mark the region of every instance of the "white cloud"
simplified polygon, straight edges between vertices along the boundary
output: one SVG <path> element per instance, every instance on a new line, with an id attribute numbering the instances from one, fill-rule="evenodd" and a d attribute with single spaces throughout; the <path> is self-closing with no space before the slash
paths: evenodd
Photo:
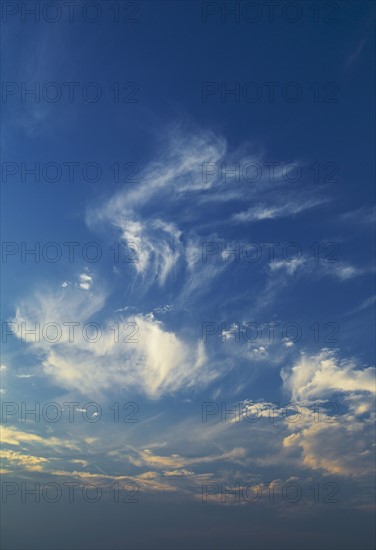
<path id="1" fill-rule="evenodd" d="M 308 200 L 302 200 L 301 202 L 293 201 L 282 204 L 276 204 L 272 205 L 262 204 L 252 207 L 245 211 L 243 211 L 233 215 L 232 220 L 236 222 L 253 222 L 291 216 L 298 214 L 306 210 L 328 202 L 328 199 L 312 199 Z"/>
<path id="2" fill-rule="evenodd" d="M 318 355 L 309 357 L 302 355 L 299 361 L 290 369 L 285 369 L 281 372 L 285 389 L 291 392 L 292 399 L 297 402 L 306 410 L 315 403 L 331 400 L 337 405 L 338 409 L 330 421 L 312 422 L 305 422 L 299 425 L 289 425 L 293 433 L 284 438 L 283 445 L 288 450 L 300 450 L 302 454 L 302 462 L 307 468 L 324 470 L 328 473 L 351 477 L 360 477 L 373 474 L 375 449 L 373 434 L 375 419 L 374 407 L 375 381 L 375 369 L 370 367 L 366 368 L 358 368 L 354 359 L 340 360 L 335 352 L 324 349 Z M 336 400 L 341 395 L 341 410 Z"/>
<path id="3" fill-rule="evenodd" d="M 149 222 L 145 221 L 130 219 L 135 214 L 130 211 L 128 219 L 122 219 L 117 221 L 117 225 L 121 230 L 121 236 L 126 246 L 129 262 L 135 269 L 138 274 L 148 276 L 158 280 L 159 285 L 163 285 L 166 281 L 167 277 L 176 265 L 181 255 L 181 247 L 180 239 L 181 233 L 175 225 L 171 223 L 168 224 L 159 219 L 153 220 Z"/>
<path id="4" fill-rule="evenodd" d="M 304 258 L 300 258 L 293 261 L 280 260 L 272 261 L 269 265 L 271 272 L 274 272 L 284 270 L 288 275 L 292 275 L 300 268 L 305 266 L 306 261 Z"/>
<path id="5" fill-rule="evenodd" d="M 104 295 L 98 293 L 87 299 L 88 292 L 73 288 L 59 293 L 33 296 L 18 307 L 15 321 L 28 327 L 34 326 L 37 321 L 41 325 L 53 322 L 58 323 L 62 329 L 62 337 L 55 344 L 42 338 L 36 342 L 32 340 L 29 343 L 39 355 L 45 372 L 53 381 L 64 388 L 97 394 L 115 387 L 134 388 L 153 398 L 185 388 L 206 385 L 218 375 L 208 364 L 203 342 L 184 341 L 172 332 L 165 329 L 162 323 L 154 319 L 153 315 L 143 316 L 139 314 L 131 317 L 122 317 L 116 326 L 114 319 L 107 319 L 102 325 L 98 323 L 101 331 L 99 339 L 95 342 L 89 342 L 83 331 L 84 324 L 93 321 L 93 315 L 100 310 L 104 302 Z M 67 322 L 75 322 L 80 324 L 74 331 L 71 339 L 70 329 L 63 324 Z"/>
<path id="6" fill-rule="evenodd" d="M 78 284 L 79 288 L 83 289 L 84 290 L 90 290 L 92 286 L 93 282 L 93 277 L 85 273 L 81 273 L 79 277 L 79 282 Z"/>
<path id="7" fill-rule="evenodd" d="M 328 272 L 343 281 L 349 280 L 364 274 L 367 271 L 365 270 L 349 264 L 337 265 L 332 265 L 328 268 Z"/>
<path id="8" fill-rule="evenodd" d="M 302 355 L 297 363 L 290 369 L 283 369 L 281 375 L 284 383 L 284 387 L 291 393 L 293 400 L 300 401 L 311 400 L 325 398 L 329 395 L 335 392 L 366 392 L 375 393 L 375 368 L 371 367 L 365 368 L 358 368 L 354 360 L 340 360 L 334 351 L 325 349 L 315 356 L 310 356 Z"/>
<path id="9" fill-rule="evenodd" d="M 78 287 L 69 287 L 62 290 L 54 291 L 49 290 L 39 291 L 33 294 L 26 300 L 22 300 L 16 310 L 15 318 L 11 320 L 20 326 L 22 322 L 26 324 L 26 328 L 34 327 L 36 322 L 45 325 L 52 322 L 57 323 L 63 326 L 63 323 L 73 321 L 82 323 L 100 311 L 104 306 L 106 299 L 106 293 L 99 289 L 94 293 L 82 292 Z"/>

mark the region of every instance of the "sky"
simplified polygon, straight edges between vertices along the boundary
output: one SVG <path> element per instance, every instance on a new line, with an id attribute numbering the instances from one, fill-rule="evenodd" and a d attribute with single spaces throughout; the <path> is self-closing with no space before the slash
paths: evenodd
<path id="1" fill-rule="evenodd" d="M 7 1 L 2 2 L 1 106 L 2 280 L 1 436 L 2 546 L 8 549 L 143 549 L 366 550 L 374 547 L 375 371 L 375 194 L 374 187 L 375 109 L 375 7 L 371 1 L 118 1 L 37 2 Z"/>

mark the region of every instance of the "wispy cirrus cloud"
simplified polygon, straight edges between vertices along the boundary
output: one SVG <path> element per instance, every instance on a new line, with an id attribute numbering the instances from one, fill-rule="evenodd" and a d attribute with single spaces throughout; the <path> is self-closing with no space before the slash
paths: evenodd
<path id="1" fill-rule="evenodd" d="M 237 213 L 232 216 L 232 220 L 235 222 L 241 222 L 245 223 L 250 222 L 255 222 L 274 219 L 284 217 L 290 217 L 323 204 L 327 203 L 330 199 L 321 198 L 323 199 L 316 199 L 304 200 L 300 202 L 293 201 L 282 204 L 275 204 L 269 205 L 264 203 L 250 208 L 248 210 Z"/>
<path id="2" fill-rule="evenodd" d="M 133 388 L 153 398 L 185 388 L 205 385 L 218 376 L 217 372 L 209 366 L 204 347 L 202 342 L 185 341 L 172 332 L 165 329 L 162 322 L 156 320 L 153 315 L 137 315 L 115 319 L 104 319 L 101 329 L 102 333 L 97 342 L 90 342 L 82 331 L 84 324 L 97 321 L 105 300 L 105 295 L 99 290 L 94 290 L 89 296 L 86 289 L 73 287 L 61 289 L 58 292 L 34 295 L 20 305 L 13 320 L 18 327 L 29 327 L 39 323 L 41 327 L 50 323 L 58 324 L 61 332 L 60 338 L 53 342 L 43 337 L 35 341 L 31 340 L 28 345 L 32 348 L 42 361 L 44 373 L 53 381 L 64 388 L 81 392 L 91 392 L 97 395 L 118 385 L 127 388 Z M 119 325 L 132 332 L 132 339 L 127 332 L 116 336 L 114 327 Z M 73 318 L 78 327 L 73 335 L 69 327 Z M 15 334 L 22 339 L 22 331 Z"/>

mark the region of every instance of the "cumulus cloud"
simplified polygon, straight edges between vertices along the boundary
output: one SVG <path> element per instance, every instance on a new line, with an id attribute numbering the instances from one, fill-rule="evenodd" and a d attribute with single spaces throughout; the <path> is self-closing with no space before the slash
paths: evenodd
<path id="1" fill-rule="evenodd" d="M 355 420 L 345 415 L 338 423 L 333 424 L 317 423 L 287 436 L 283 441 L 284 447 L 292 449 L 296 448 L 301 450 L 303 465 L 310 469 L 317 470 L 322 470 L 327 473 L 349 477 L 360 477 L 372 475 L 374 468 L 375 445 L 371 443 L 375 416 L 368 420 Z"/>
<path id="2" fill-rule="evenodd" d="M 340 359 L 336 352 L 325 349 L 315 356 L 302 356 L 292 368 L 282 370 L 283 387 L 291 393 L 291 397 L 307 409 L 316 399 L 316 404 L 331 398 L 337 409 L 336 415 L 324 422 L 303 423 L 298 426 L 291 426 L 292 433 L 283 439 L 284 448 L 292 450 L 297 449 L 301 451 L 303 464 L 308 468 L 324 470 L 328 473 L 351 477 L 360 477 L 372 474 L 374 466 L 375 448 L 373 432 L 375 419 L 374 405 L 375 383 L 375 369 L 371 367 L 359 367 L 354 359 Z M 338 405 L 338 396 L 341 397 L 341 412 Z"/>
<path id="3" fill-rule="evenodd" d="M 318 355 L 312 356 L 302 355 L 297 363 L 290 369 L 283 369 L 281 373 L 285 388 L 291 393 L 293 399 L 297 401 L 311 400 L 325 397 L 336 392 L 364 392 L 375 393 L 375 368 L 371 367 L 365 368 L 358 368 L 354 360 L 350 359 L 339 359 L 333 350 L 323 349 Z"/>

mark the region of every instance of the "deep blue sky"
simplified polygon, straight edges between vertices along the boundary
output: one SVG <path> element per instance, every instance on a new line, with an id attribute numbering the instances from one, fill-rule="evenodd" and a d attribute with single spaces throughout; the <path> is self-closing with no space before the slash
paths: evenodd
<path id="1" fill-rule="evenodd" d="M 5 420 L 3 483 L 94 482 L 105 490 L 116 482 L 137 483 L 141 501 L 121 515 L 108 494 L 97 504 L 67 502 L 66 493 L 59 504 L 29 505 L 23 536 L 17 527 L 22 503 L 20 495 L 8 498 L 4 544 L 8 548 L 334 548 L 373 548 L 370 488 L 373 456 L 374 326 L 375 111 L 374 46 L 375 10 L 372 1 L 298 2 L 301 16 L 296 23 L 286 20 L 286 2 L 278 2 L 272 22 L 265 2 L 257 2 L 261 20 L 247 21 L 244 2 L 98 2 L 102 16 L 90 24 L 81 16 L 88 2 L 80 2 L 71 24 L 65 7 L 57 23 L 46 21 L 44 2 L 37 3 L 43 13 L 38 23 L 24 13 L 26 2 L 4 2 L 2 16 L 2 319 L 3 323 L 2 396 L 5 403 L 55 403 L 96 401 L 106 412 L 98 423 L 66 421 L 66 411 L 58 423 L 25 421 L 19 411 Z M 256 506 L 245 502 L 228 506 L 216 495 L 201 503 L 201 487 L 257 483 L 267 492 L 271 482 L 286 483 L 299 482 L 304 494 L 296 505 L 283 501 L 273 507 L 265 496 Z M 256 423 L 221 421 L 220 411 L 201 422 L 204 402 L 249 409 L 256 402 L 264 410 L 278 402 L 276 424 L 264 417 Z M 55 323 L 64 330 L 60 342 L 23 340 L 21 328 L 39 324 Z M 113 402 L 138 404 L 138 424 L 114 423 L 109 407 Z M 313 503 L 310 486 L 316 481 L 322 488 L 328 481 L 340 487 L 338 504 Z M 313 422 L 315 406 L 335 401 L 335 423 Z M 114 343 L 114 323 L 137 329 L 137 343 Z M 297 423 L 287 423 L 280 406 L 293 401 L 301 407 L 302 416 Z M 82 326 L 90 322 L 102 327 L 102 339 L 90 344 L 82 336 Z M 103 93 L 99 101 L 89 102 L 81 95 L 90 81 Z M 82 252 L 90 241 L 104 254 L 98 262 L 90 262 Z M 91 162 L 102 170 L 98 181 L 88 181 L 81 169 Z M 45 245 L 52 242 L 63 254 L 58 262 L 46 261 Z M 63 172 L 60 181 L 51 182 L 42 170 L 51 163 Z M 249 262 L 243 252 L 253 242 L 262 253 L 258 262 Z M 287 261 L 282 252 L 290 242 L 301 252 L 297 262 Z M 113 243 L 121 247 L 121 258 L 134 254 L 137 263 L 114 261 Z M 113 22 L 113 4 L 128 18 L 134 13 L 136 22 Z M 73 342 L 68 342 L 66 322 L 80 323 Z M 286 181 L 286 164 L 301 172 L 296 182 Z M 250 164 L 260 169 L 259 181 L 246 180 Z M 36 246 L 43 250 L 39 261 L 21 251 Z M 22 171 L 41 165 L 40 182 Z M 119 83 L 122 97 L 135 102 L 115 101 L 114 83 Z M 54 88 L 63 91 L 59 101 L 45 101 Z M 253 323 L 264 329 L 257 339 L 249 340 Z M 22 93 L 34 86 L 40 87 L 40 99 Z M 285 94 L 300 89 L 301 99 L 288 102 Z M 276 323 L 274 338 L 267 338 L 266 324 Z M 70 262 L 66 242 L 78 243 Z M 276 243 L 274 262 L 268 258 L 269 242 Z M 68 163 L 77 163 L 73 180 L 69 182 Z M 248 100 L 256 86 L 261 91 L 259 101 Z M 77 82 L 70 102 L 66 82 Z M 17 335 L 7 335 L 7 322 L 18 328 Z M 239 262 L 225 251 L 239 247 Z M 227 173 L 236 165 L 241 174 L 238 180 Z M 80 525 L 71 517 L 75 509 L 84 517 Z M 239 9 L 237 22 L 225 9 Z M 295 341 L 287 326 L 302 332 Z M 270 100 L 268 83 L 274 83 L 275 97 Z M 114 164 L 120 165 L 120 180 L 114 177 Z M 267 167 L 274 163 L 276 171 L 271 179 Z M 203 262 L 203 251 L 220 251 L 210 255 Z M 96 525 L 88 527 L 92 508 Z M 131 520 L 125 534 L 124 515 Z M 238 97 L 224 92 L 238 88 Z M 58 523 L 68 527 L 63 536 Z M 345 521 L 346 513 L 357 522 Z"/>

